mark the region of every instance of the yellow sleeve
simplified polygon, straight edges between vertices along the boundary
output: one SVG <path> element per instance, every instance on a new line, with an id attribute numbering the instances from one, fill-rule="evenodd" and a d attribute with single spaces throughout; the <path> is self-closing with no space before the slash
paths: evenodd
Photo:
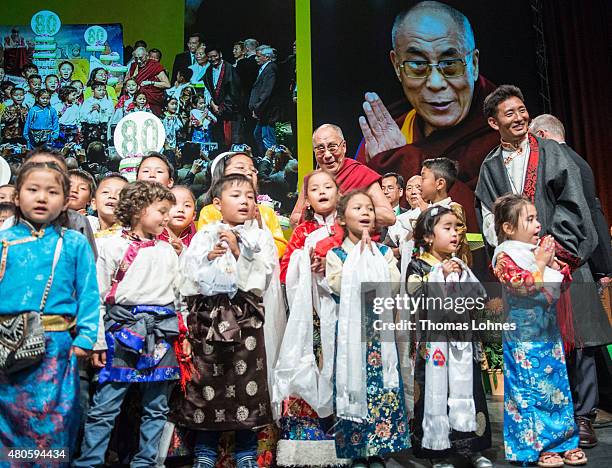
<path id="1" fill-rule="evenodd" d="M 459 240 L 459 245 L 455 256 L 459 257 L 463 261 L 471 268 L 472 266 L 472 254 L 468 243 L 466 234 L 467 232 L 467 228 L 465 220 L 465 211 L 461 204 L 452 201 L 450 207 L 458 220 L 456 228 Z"/>
<path id="2" fill-rule="evenodd" d="M 287 245 L 287 241 L 285 238 L 277 216 L 273 209 L 268 206 L 262 205 L 258 205 L 262 219 L 273 236 L 276 247 L 278 251 L 278 257 L 281 258 L 286 250 Z"/>
<path id="3" fill-rule="evenodd" d="M 107 85 L 107 97 L 111 99 L 113 101 L 113 105 L 116 106 L 118 99 L 115 89 L 113 86 Z"/>
<path id="4" fill-rule="evenodd" d="M 222 218 L 220 211 L 215 208 L 213 204 L 210 204 L 201 209 L 199 217 L 196 226 L 198 230 L 204 226 L 208 224 L 216 221 L 220 221 Z"/>

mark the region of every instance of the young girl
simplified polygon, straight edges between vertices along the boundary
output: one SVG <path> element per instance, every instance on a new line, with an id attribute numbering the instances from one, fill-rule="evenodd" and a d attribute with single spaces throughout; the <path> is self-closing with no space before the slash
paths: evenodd
<path id="1" fill-rule="evenodd" d="M 328 251 L 326 255 L 325 275 L 330 288 L 340 299 L 335 370 L 335 410 L 338 420 L 335 437 L 337 457 L 353 459 L 353 466 L 366 467 L 384 467 L 383 455 L 410 448 L 408 423 L 405 408 L 396 345 L 392 334 L 378 332 L 374 320 L 381 318 L 385 322 L 394 320 L 391 311 L 382 315 L 375 315 L 370 308 L 365 314 L 365 323 L 361 323 L 361 299 L 359 283 L 378 282 L 382 285 L 397 284 L 400 275 L 392 251 L 387 246 L 374 244 L 369 237 L 374 231 L 376 222 L 373 202 L 367 192 L 356 190 L 342 196 L 337 207 L 337 215 L 345 236 L 341 245 Z M 362 341 L 362 332 L 366 337 L 366 341 Z"/>
<path id="2" fill-rule="evenodd" d="M 314 251 L 317 242 L 331 235 L 334 228 L 338 189 L 334 177 L 325 171 L 317 170 L 307 175 L 304 182 L 304 191 L 306 198 L 306 220 L 295 228 L 281 262 L 281 282 L 286 283 L 289 302 L 289 316 L 273 377 L 273 404 L 280 406 L 280 439 L 278 443 L 277 462 L 278 466 L 337 466 L 348 462 L 337 458 L 332 428 L 334 422 L 333 413 L 333 374 L 335 350 L 336 305 L 324 283 L 324 264 Z"/>
<path id="3" fill-rule="evenodd" d="M 2 264 L 0 271 L 0 334 L 3 350 L 12 337 L 7 335 L 28 312 L 43 312 L 42 325 L 45 330 L 44 356 L 41 361 L 14 373 L 7 374 L 0 371 L 0 446 L 36 449 L 68 448 L 72 454 L 79 422 L 78 412 L 78 376 L 77 359 L 86 357 L 96 341 L 98 325 L 99 302 L 93 253 L 85 237 L 74 230 L 66 229 L 69 180 L 60 167 L 52 163 L 26 163 L 21 168 L 17 179 L 16 212 L 15 224 L 7 230 L 0 232 L 0 256 Z M 70 460 L 67 452 L 65 462 Z"/>
<path id="4" fill-rule="evenodd" d="M 80 106 L 84 101 L 83 95 L 84 93 L 84 85 L 82 81 L 78 80 L 74 80 L 70 82 L 70 85 L 74 87 L 77 91 L 77 97 L 76 101 Z"/>
<path id="5" fill-rule="evenodd" d="M 106 90 L 106 86 L 102 83 L 94 83 L 92 87 L 93 91 L 93 96 L 86 99 L 81 106 L 80 119 L 82 123 L 83 145 L 86 148 L 90 142 L 97 141 L 106 142 L 107 126 L 110 119 L 114 111 L 113 101 L 107 97 Z"/>
<path id="6" fill-rule="evenodd" d="M 270 423 L 272 419 L 267 382 L 266 351 L 263 331 L 264 311 L 261 299 L 273 273 L 276 261 L 273 239 L 269 232 L 252 225 L 245 225 L 255 208 L 255 189 L 251 181 L 243 175 L 231 175 L 216 182 L 213 191 L 213 203 L 221 212 L 222 220 L 206 226 L 195 235 L 188 249 L 181 257 L 181 270 L 183 274 L 181 293 L 186 298 L 189 310 L 188 323 L 190 348 L 185 351 L 192 354 L 196 371 L 186 386 L 186 397 L 177 402 L 174 413 L 178 423 L 197 431 L 195 448 L 196 462 L 193 466 L 211 468 L 215 465 L 219 435 L 226 431 L 236 431 L 236 458 L 238 468 L 256 468 L 257 437 L 254 429 Z"/>
<path id="7" fill-rule="evenodd" d="M 147 102 L 147 98 L 145 93 L 141 91 L 137 91 L 134 96 L 134 98 L 130 104 L 126 107 L 126 113 L 139 112 L 151 112 L 150 107 Z"/>
<path id="8" fill-rule="evenodd" d="M 59 80 L 56 75 L 51 74 L 46 76 L 45 81 L 45 87 L 51 94 L 50 105 L 53 106 L 60 103 L 60 99 L 58 95 L 58 90 L 60 86 Z"/>
<path id="9" fill-rule="evenodd" d="M 138 383 L 142 392 L 142 413 L 139 450 L 132 460 L 132 466 L 154 466 L 159 442 L 169 409 L 168 400 L 175 382 L 179 377 L 179 370 L 173 344 L 179 333 L 175 305 L 177 301 L 178 257 L 169 244 L 156 240 L 169 220 L 169 212 L 175 200 L 174 195 L 159 183 L 137 181 L 123 188 L 115 213 L 117 219 L 125 227 L 120 235 L 109 237 L 99 244 L 98 273 L 100 292 L 106 311 L 103 317 L 107 350 L 94 365 L 105 364 L 99 375 L 99 384 L 87 417 L 80 457 L 73 466 L 82 467 L 102 466 L 114 423 L 129 387 Z"/>
<path id="10" fill-rule="evenodd" d="M 173 186 L 171 190 L 177 200 L 170 212 L 170 220 L 167 227 L 158 237 L 160 239 L 170 243 L 179 255 L 183 252 L 184 248 L 189 247 L 190 243 L 196 232 L 194 221 L 196 201 L 194 194 L 188 186 Z"/>
<path id="11" fill-rule="evenodd" d="M 162 122 L 166 132 L 165 148 L 176 150 L 178 145 L 177 136 L 179 135 L 185 124 L 178 112 L 178 99 L 174 97 L 170 97 L 166 103 L 164 115 Z"/>
<path id="12" fill-rule="evenodd" d="M 77 89 L 69 85 L 61 88 L 58 93 L 60 101 L 54 107 L 58 114 L 59 118 L 59 128 L 60 132 L 59 141 L 62 145 L 77 141 L 79 135 L 80 117 L 80 107 L 77 101 Z"/>
<path id="13" fill-rule="evenodd" d="M 434 468 L 446 468 L 453 465 L 447 458 L 455 454 L 468 458 L 476 468 L 488 468 L 494 465 L 478 452 L 491 447 L 491 435 L 486 401 L 481 378 L 480 363 L 477 357 L 477 343 L 461 341 L 455 347 L 450 337 L 444 336 L 436 339 L 427 334 L 427 329 L 418 327 L 416 342 L 416 362 L 408 367 L 414 368 L 414 416 L 413 453 L 420 458 L 431 458 Z M 421 252 L 409 263 L 407 293 L 426 305 L 415 310 L 412 320 L 419 326 L 425 321 L 436 322 L 444 321 L 445 317 L 439 317 L 440 311 L 434 308 L 427 309 L 427 298 L 438 299 L 451 273 L 456 273 L 461 283 L 471 279 L 472 289 L 467 283 L 465 295 L 484 297 L 483 289 L 465 263 L 453 257 L 459 245 L 459 236 L 456 228 L 458 219 L 451 209 L 435 205 L 421 213 L 416 222 L 414 233 L 415 246 Z M 469 314 L 453 314 L 454 321 L 471 324 Z M 403 368 L 409 364 L 402 363 Z"/>
<path id="14" fill-rule="evenodd" d="M 495 230 L 500 243 L 494 252 L 493 262 L 495 274 L 506 288 L 509 311 L 508 322 L 517 326 L 516 332 L 504 332 L 504 442 L 506 459 L 523 463 L 536 462 L 543 467 L 561 467 L 564 463 L 573 466 L 587 464 L 587 459 L 582 449 L 578 448 L 579 436 L 575 425 L 572 399 L 557 316 L 563 326 L 571 317 L 564 318 L 561 312 L 567 304 L 564 297 L 558 301 L 561 289 L 568 289 L 571 278 L 568 265 L 555 258 L 555 240 L 550 236 L 539 239 L 540 227 L 535 206 L 527 199 L 517 195 L 510 194 L 499 198 L 494 205 Z"/>
<path id="15" fill-rule="evenodd" d="M 115 128 L 118 123 L 127 113 L 128 106 L 132 103 L 138 88 L 137 82 L 132 77 L 124 82 L 121 94 L 117 103 L 115 106 L 114 112 L 109 122 L 108 135 L 110 141 L 113 137 Z"/>
<path id="16" fill-rule="evenodd" d="M 191 137 L 191 141 L 198 143 L 205 143 L 211 141 L 211 124 L 217 123 L 217 119 L 212 112 L 209 111 L 208 106 L 208 101 L 204 96 L 196 95 L 194 99 L 194 109 L 191 110 L 190 115 L 190 126 L 192 130 Z"/>

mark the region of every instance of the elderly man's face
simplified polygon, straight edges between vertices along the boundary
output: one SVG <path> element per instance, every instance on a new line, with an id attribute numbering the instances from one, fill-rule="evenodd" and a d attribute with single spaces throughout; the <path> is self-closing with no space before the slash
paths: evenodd
<path id="1" fill-rule="evenodd" d="M 263 64 L 269 61 L 270 59 L 269 57 L 265 55 L 258 51 L 256 53 L 256 57 L 255 59 L 257 64 L 261 66 Z"/>
<path id="2" fill-rule="evenodd" d="M 316 160 L 320 168 L 334 175 L 338 172 L 342 165 L 346 154 L 346 143 L 333 128 L 324 127 L 316 131 L 313 137 L 313 147 Z"/>
<path id="3" fill-rule="evenodd" d="M 467 50 L 467 42 L 462 28 L 458 27 L 451 18 L 443 14 L 422 13 L 407 17 L 403 25 L 398 31 L 395 49 L 391 51 L 390 57 L 407 99 L 425 121 L 425 133 L 429 134 L 436 130 L 454 126 L 461 122 L 468 114 L 472 99 L 475 81 L 478 77 L 478 51 Z M 439 67 L 432 67 L 429 76 L 418 78 L 409 77 L 400 65 L 407 61 L 413 61 L 438 64 L 443 60 L 463 59 L 466 63 L 465 71 L 462 76 L 446 77 L 441 74 Z"/>
<path id="4" fill-rule="evenodd" d="M 140 65 L 144 64 L 147 59 L 147 55 L 146 51 L 142 50 L 138 50 L 134 52 L 134 59 L 137 64 Z"/>
<path id="5" fill-rule="evenodd" d="M 195 52 L 200 44 L 200 41 L 198 37 L 190 37 L 187 44 L 188 49 L 190 53 L 195 53 Z"/>

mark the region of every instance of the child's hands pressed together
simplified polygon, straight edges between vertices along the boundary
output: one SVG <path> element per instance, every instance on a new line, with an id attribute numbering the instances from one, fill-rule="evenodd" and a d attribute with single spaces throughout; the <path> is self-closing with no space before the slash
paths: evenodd
<path id="1" fill-rule="evenodd" d="M 537 266 L 540 271 L 543 271 L 546 266 L 550 266 L 551 262 L 554 260 L 555 250 L 555 243 L 553 237 L 549 235 L 542 238 L 538 247 L 534 251 Z"/>
<path id="2" fill-rule="evenodd" d="M 454 272 L 460 275 L 462 270 L 460 265 L 455 261 L 446 259 L 442 263 L 442 270 L 445 278 L 447 278 L 449 274 L 453 273 Z"/>
<path id="3" fill-rule="evenodd" d="M 362 243 L 361 244 L 361 251 L 362 253 L 367 246 L 372 253 L 373 253 L 372 239 L 371 240 L 370 234 L 368 229 L 367 228 L 363 230 L 363 231 L 361 239 Z"/>
<path id="4" fill-rule="evenodd" d="M 324 273 L 326 264 L 325 258 L 321 258 L 321 257 L 315 254 L 314 249 L 310 249 L 309 253 L 311 264 L 311 272 L 316 273 Z"/>
<path id="5" fill-rule="evenodd" d="M 223 243 L 219 242 L 214 247 L 208 254 L 207 257 L 208 260 L 211 261 L 221 256 L 225 253 L 227 249 L 224 245 Z"/>
<path id="6" fill-rule="evenodd" d="M 221 242 L 225 242 L 230 250 L 234 257 L 238 258 L 240 254 L 240 250 L 238 244 L 238 240 L 236 236 L 232 231 L 226 230 L 221 230 L 219 237 Z"/>

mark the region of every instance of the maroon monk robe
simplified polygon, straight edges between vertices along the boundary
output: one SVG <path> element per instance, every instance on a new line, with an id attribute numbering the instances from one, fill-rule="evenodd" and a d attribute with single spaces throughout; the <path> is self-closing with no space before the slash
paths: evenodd
<path id="1" fill-rule="evenodd" d="M 429 158 L 446 157 L 459 162 L 459 179 L 452 188 L 449 194 L 452 200 L 462 205 L 465 211 L 468 232 L 479 232 L 474 206 L 474 190 L 477 182 L 481 164 L 489 152 L 499 144 L 499 134 L 490 128 L 483 114 L 483 103 L 486 96 L 495 89 L 494 85 L 481 75 L 475 84 L 472 103 L 468 114 L 464 120 L 454 127 L 438 130 L 427 136 L 423 135 L 423 120 L 417 115 L 413 131 L 414 142 L 398 148 L 380 153 L 366 164 L 381 174 L 388 172 L 398 172 L 407 180 L 415 174 L 420 174 L 422 161 Z M 403 101 L 400 106 L 396 105 L 390 106 L 390 112 L 401 129 L 407 113 L 407 102 Z M 365 145 L 363 139 L 357 151 L 356 160 L 365 163 L 366 159 Z M 401 203 L 406 204 L 403 196 Z"/>
<path id="2" fill-rule="evenodd" d="M 158 62 L 153 60 L 147 60 L 144 65 L 140 67 L 136 75 L 134 75 L 137 66 L 136 62 L 132 63 L 126 78 L 131 77 L 137 82 L 139 89 L 143 91 L 147 98 L 147 102 L 150 106 L 151 110 L 156 116 L 161 117 L 164 100 L 164 90 L 153 85 L 141 86 L 142 81 L 160 81 L 156 78 L 161 72 L 165 71 L 164 67 Z"/>
<path id="3" fill-rule="evenodd" d="M 342 194 L 345 194 L 354 189 L 360 189 L 367 190 L 369 186 L 381 179 L 381 176 L 373 170 L 361 163 L 352 159 L 345 158 L 341 167 L 338 171 L 335 176 L 336 181 Z"/>

